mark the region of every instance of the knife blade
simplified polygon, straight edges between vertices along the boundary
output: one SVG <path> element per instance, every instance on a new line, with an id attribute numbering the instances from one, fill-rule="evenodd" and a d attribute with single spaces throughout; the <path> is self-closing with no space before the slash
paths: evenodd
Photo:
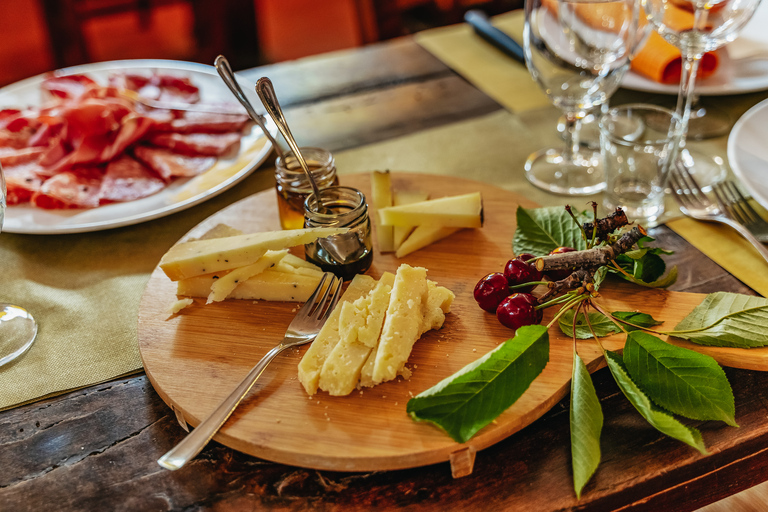
<path id="1" fill-rule="evenodd" d="M 522 63 L 525 63 L 523 48 L 513 39 L 509 35 L 492 25 L 489 18 L 484 12 L 477 10 L 470 10 L 465 13 L 464 19 L 474 30 L 480 37 L 507 55 Z"/>

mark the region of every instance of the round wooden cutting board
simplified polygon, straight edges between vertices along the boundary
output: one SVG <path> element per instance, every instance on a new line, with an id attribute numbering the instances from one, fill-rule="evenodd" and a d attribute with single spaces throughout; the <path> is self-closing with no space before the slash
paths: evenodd
<path id="1" fill-rule="evenodd" d="M 307 346 L 285 352 L 274 361 L 214 439 L 227 446 L 272 461 L 310 468 L 343 471 L 389 470 L 421 466 L 460 458 L 500 441 L 539 418 L 569 391 L 573 343 L 555 327 L 550 329 L 550 360 L 545 370 L 514 405 L 464 445 L 455 442 L 441 430 L 429 424 L 412 421 L 406 412 L 407 400 L 454 373 L 511 337 L 514 333 L 476 305 L 471 294 L 478 279 L 490 272 L 500 271 L 511 256 L 517 206 L 535 207 L 530 201 L 487 184 L 442 176 L 393 173 L 393 188 L 428 192 L 432 198 L 478 191 L 482 192 L 486 224 L 480 229 L 466 229 L 399 260 L 393 255 L 376 253 L 369 274 L 377 278 L 385 271 L 395 272 L 401 262 L 428 268 L 428 277 L 457 294 L 442 330 L 427 332 L 416 344 L 407 365 L 414 371 L 409 381 L 399 379 L 343 397 L 332 397 L 323 392 L 309 398 L 297 378 L 297 366 Z M 138 339 L 145 370 L 160 397 L 194 427 L 216 407 L 270 348 L 279 342 L 298 308 L 296 303 L 232 300 L 206 305 L 202 298 L 176 315 L 170 315 L 167 308 L 176 300 L 175 285 L 156 267 L 142 297 L 138 320 Z M 610 311 L 644 311 L 665 322 L 664 328 L 672 328 L 700 302 L 704 295 L 651 290 L 611 281 L 603 286 L 600 302 Z M 190 232 L 187 237 L 199 236 L 219 222 L 250 232 L 279 230 L 275 192 L 270 189 L 245 199 L 213 215 Z M 745 364 L 742 350 L 706 349 L 724 364 L 768 369 L 768 351 L 762 349 L 749 351 L 758 363 Z M 592 371 L 603 365 L 600 353 L 593 340 L 578 342 L 579 353 Z M 370 192 L 369 175 L 343 175 L 342 184 Z M 621 349 L 623 336 L 604 338 L 606 349 Z M 543 323 L 549 322 L 555 312 L 547 311 Z"/>

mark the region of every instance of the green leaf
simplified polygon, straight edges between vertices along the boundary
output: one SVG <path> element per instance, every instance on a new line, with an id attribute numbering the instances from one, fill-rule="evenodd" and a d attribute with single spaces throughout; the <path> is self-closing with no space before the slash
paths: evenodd
<path id="1" fill-rule="evenodd" d="M 603 416 L 600 404 L 589 371 L 581 358 L 574 351 L 574 360 L 571 384 L 570 422 L 571 453 L 574 487 L 577 497 L 580 498 L 582 489 L 591 478 L 598 466 L 601 458 L 600 439 L 603 422 Z"/>
<path id="2" fill-rule="evenodd" d="M 732 426 L 736 427 L 734 399 L 730 385 L 723 370 L 713 358 L 695 351 L 671 345 L 652 335 L 639 331 L 629 333 L 623 352 L 623 360 L 631 377 L 653 402 L 665 409 L 688 418 L 700 420 L 720 420 Z"/>
<path id="3" fill-rule="evenodd" d="M 664 323 L 653 318 L 652 316 L 645 313 L 637 312 L 611 312 L 612 316 L 626 322 L 622 324 L 625 330 L 630 331 L 634 331 L 640 328 L 649 328 Z"/>
<path id="4" fill-rule="evenodd" d="M 589 312 L 588 316 L 590 324 L 598 337 L 603 337 L 620 331 L 619 327 L 610 319 L 598 312 Z M 588 339 L 593 337 L 583 313 L 579 313 L 576 323 L 576 339 Z M 558 322 L 559 326 L 563 333 L 570 337 L 573 337 L 573 324 L 574 312 L 569 310 L 559 318 Z"/>
<path id="5" fill-rule="evenodd" d="M 518 206 L 516 215 L 517 225 L 513 240 L 513 246 L 516 254 L 525 253 L 530 253 L 536 256 L 548 255 L 553 249 L 564 246 L 581 250 L 586 248 L 580 228 L 562 206 L 531 209 L 526 209 Z"/>
<path id="6" fill-rule="evenodd" d="M 598 291 L 608 272 L 608 266 L 602 266 L 597 269 L 594 275 L 594 279 L 595 291 Z"/>
<path id="7" fill-rule="evenodd" d="M 648 283 L 656 281 L 663 276 L 666 269 L 666 265 L 660 256 L 647 252 L 643 257 L 635 261 L 634 277 Z"/>
<path id="8" fill-rule="evenodd" d="M 407 411 L 414 420 L 430 422 L 443 429 L 457 442 L 465 442 L 509 407 L 519 398 L 546 366 L 549 356 L 549 340 L 546 326 L 532 325 L 517 329 L 515 336 L 484 356 L 410 400 L 407 405 Z"/>
<path id="9" fill-rule="evenodd" d="M 630 376 L 620 356 L 613 351 L 606 351 L 606 361 L 614 378 L 624 394 L 638 411 L 651 425 L 664 434 L 681 441 L 697 449 L 704 454 L 708 454 L 700 433 L 697 429 L 684 425 L 670 414 L 655 405 L 651 401 L 636 384 Z"/>
<path id="10" fill-rule="evenodd" d="M 675 328 L 671 334 L 698 344 L 712 346 L 725 346 L 743 348 L 751 348 L 768 346 L 768 299 L 726 292 L 718 292 L 709 295 L 687 316 Z"/>
<path id="11" fill-rule="evenodd" d="M 628 276 L 619 272 L 615 269 L 609 267 L 609 271 L 618 275 L 624 279 L 631 282 L 645 287 L 654 288 L 665 288 L 672 285 L 676 281 L 678 274 L 677 266 L 673 266 L 665 276 L 652 282 L 647 282 L 633 276 Z"/>

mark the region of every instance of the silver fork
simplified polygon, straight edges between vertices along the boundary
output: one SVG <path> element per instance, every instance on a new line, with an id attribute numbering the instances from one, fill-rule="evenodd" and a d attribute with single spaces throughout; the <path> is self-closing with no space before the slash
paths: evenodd
<path id="1" fill-rule="evenodd" d="M 743 225 L 761 242 L 768 243 L 768 224 L 755 210 L 750 204 L 748 200 L 742 193 L 738 186 L 733 181 L 726 181 L 717 185 L 713 189 L 719 202 L 728 210 L 734 219 Z"/>
<path id="2" fill-rule="evenodd" d="M 731 217 L 729 212 L 717 202 L 713 202 L 701 189 L 685 167 L 678 164 L 670 171 L 669 180 L 673 194 L 680 206 L 683 213 L 697 220 L 716 222 L 728 225 L 735 230 L 753 245 L 768 263 L 768 250 L 751 234 L 749 230 Z"/>
<path id="3" fill-rule="evenodd" d="M 254 366 L 243 380 L 215 410 L 178 444 L 158 460 L 158 464 L 167 469 L 174 470 L 181 468 L 202 450 L 226 421 L 255 383 L 270 362 L 285 349 L 308 343 L 314 340 L 340 297 L 342 280 L 330 273 L 325 273 L 316 290 L 300 309 L 288 327 L 283 341 L 273 348 Z"/>

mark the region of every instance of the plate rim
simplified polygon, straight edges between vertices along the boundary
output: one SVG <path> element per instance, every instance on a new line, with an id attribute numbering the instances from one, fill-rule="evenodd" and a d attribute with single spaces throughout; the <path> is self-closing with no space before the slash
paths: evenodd
<path id="1" fill-rule="evenodd" d="M 8 225 L 9 217 L 12 217 L 13 207 L 6 207 L 4 224 L 2 228 L 3 232 L 18 234 L 45 235 L 70 234 L 92 232 L 123 227 L 150 221 L 185 210 L 223 193 L 246 178 L 266 161 L 273 149 L 271 142 L 267 139 L 254 158 L 233 175 L 212 187 L 182 201 L 108 220 L 82 222 L 74 224 L 34 224 L 30 226 L 18 226 Z M 45 72 L 13 83 L 0 88 L 0 108 L 3 108 L 2 99 L 3 95 L 38 86 L 48 76 L 64 76 L 72 74 L 100 72 L 121 69 L 151 68 L 157 70 L 169 70 L 190 72 L 216 76 L 215 69 L 210 65 L 185 61 L 161 59 L 123 59 L 76 65 Z M 277 127 L 271 119 L 266 118 L 267 127 L 273 137 L 277 135 Z M 172 182 L 181 185 L 195 178 L 188 178 Z M 177 193 L 177 190 L 166 187 L 161 193 Z M 102 206 L 95 209 L 82 209 L 81 212 L 93 212 Z M 245 81 L 241 76 L 238 80 Z M 258 130 L 258 125 L 252 128 Z"/>
<path id="2" fill-rule="evenodd" d="M 755 192 L 754 188 L 750 184 L 751 180 L 747 176 L 739 161 L 738 155 L 739 151 L 738 144 L 738 140 L 741 133 L 744 128 L 753 118 L 768 109 L 768 97 L 753 106 L 742 115 L 735 123 L 728 137 L 726 151 L 728 162 L 731 169 L 744 187 L 747 188 L 752 197 L 765 208 L 768 209 L 768 197 Z"/>

